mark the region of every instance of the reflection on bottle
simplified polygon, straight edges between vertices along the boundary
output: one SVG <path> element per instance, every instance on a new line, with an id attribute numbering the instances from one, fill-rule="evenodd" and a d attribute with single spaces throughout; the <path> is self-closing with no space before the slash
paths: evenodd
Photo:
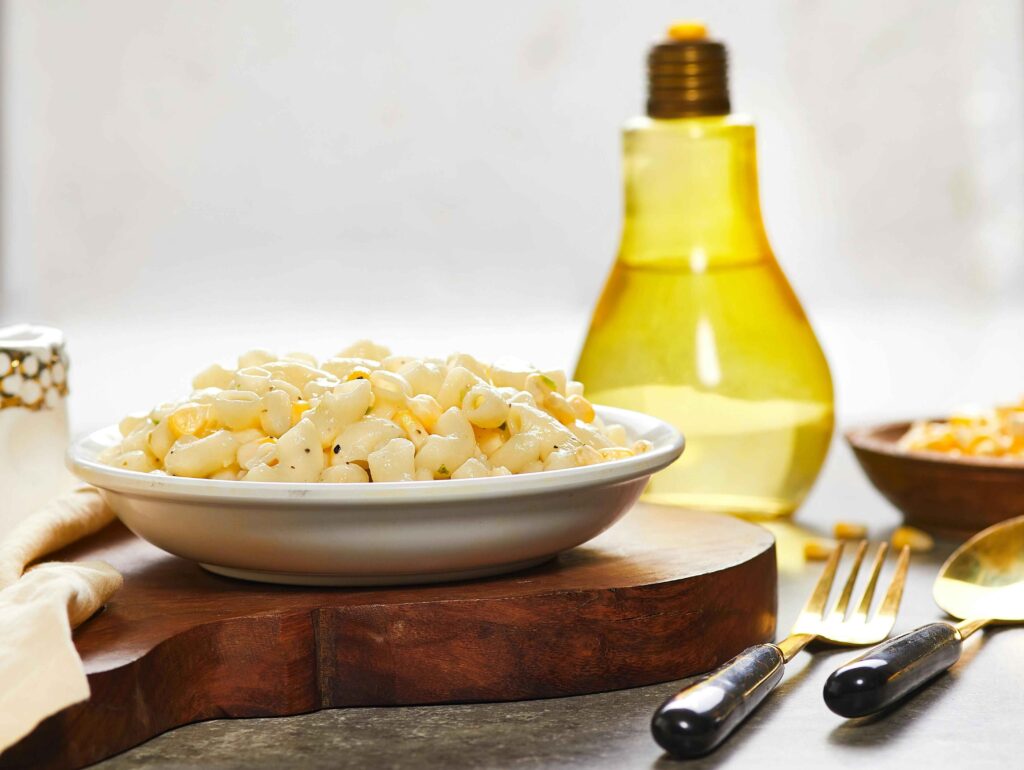
<path id="1" fill-rule="evenodd" d="M 698 321 L 696 338 L 697 368 L 698 377 L 701 385 L 707 388 L 713 388 L 719 385 L 721 381 L 721 372 L 715 340 L 714 331 L 707 318 L 703 318 Z"/>

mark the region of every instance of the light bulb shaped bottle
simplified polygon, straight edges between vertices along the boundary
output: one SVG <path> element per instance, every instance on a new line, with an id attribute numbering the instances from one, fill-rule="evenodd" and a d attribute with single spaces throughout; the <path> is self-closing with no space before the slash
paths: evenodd
<path id="1" fill-rule="evenodd" d="M 668 39 L 650 51 L 648 115 L 629 121 L 624 130 L 625 214 L 620 251 L 596 308 L 575 373 L 594 402 L 643 411 L 669 421 L 686 434 L 687 448 L 680 460 L 653 478 L 645 496 L 653 502 L 756 516 L 790 515 L 809 491 L 827 454 L 833 427 L 833 390 L 828 364 L 804 312 L 774 256 L 765 233 L 759 204 L 754 125 L 746 118 L 730 114 L 724 46 L 705 37 L 699 24 L 683 24 L 672 27 Z"/>

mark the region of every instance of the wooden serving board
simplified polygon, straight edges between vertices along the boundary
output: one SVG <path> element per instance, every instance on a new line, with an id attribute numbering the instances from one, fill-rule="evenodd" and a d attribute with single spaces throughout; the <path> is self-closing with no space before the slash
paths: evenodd
<path id="1" fill-rule="evenodd" d="M 331 707 L 515 700 L 597 692 L 667 681 L 710 669 L 751 644 L 772 639 L 775 630 L 776 572 L 774 541 L 765 529 L 725 516 L 640 506 L 605 534 L 547 564 L 503 577 L 431 586 L 352 589 L 317 589 L 269 586 L 219 577 L 143 542 L 118 523 L 60 555 L 64 559 L 105 559 L 124 574 L 125 585 L 104 610 L 74 632 L 93 692 L 90 700 L 54 715 L 0 757 L 0 767 L 78 767 L 122 751 L 170 728 L 205 719 L 296 714 Z"/>

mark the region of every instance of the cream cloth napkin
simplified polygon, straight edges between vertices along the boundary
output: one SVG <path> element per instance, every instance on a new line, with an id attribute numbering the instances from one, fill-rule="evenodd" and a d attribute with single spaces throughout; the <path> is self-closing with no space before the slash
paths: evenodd
<path id="1" fill-rule="evenodd" d="M 105 527 L 114 517 L 95 488 L 83 487 L 52 502 L 22 522 L 0 542 L 0 752 L 17 742 L 48 716 L 89 697 L 90 692 L 84 668 L 72 640 L 71 630 L 91 616 L 123 583 L 121 575 L 105 562 L 47 562 L 25 570 L 29 564 Z"/>

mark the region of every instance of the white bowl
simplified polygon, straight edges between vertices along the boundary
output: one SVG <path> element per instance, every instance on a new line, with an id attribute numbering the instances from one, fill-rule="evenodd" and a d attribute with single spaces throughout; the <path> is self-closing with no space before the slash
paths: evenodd
<path id="1" fill-rule="evenodd" d="M 652 450 L 634 457 L 578 468 L 481 479 L 351 484 L 254 482 L 199 479 L 148 474 L 110 467 L 97 461 L 101 451 L 121 440 L 115 425 L 75 441 L 68 451 L 68 465 L 77 476 L 99 488 L 122 522 L 137 535 L 168 552 L 196 562 L 214 573 L 263 582 L 311 585 L 377 585 L 436 582 L 493 575 L 533 566 L 591 539 L 612 525 L 635 503 L 651 474 L 669 465 L 682 454 L 684 439 L 676 429 L 657 418 L 626 410 L 598 406 L 602 419 L 625 426 L 630 436 L 652 441 Z"/>

